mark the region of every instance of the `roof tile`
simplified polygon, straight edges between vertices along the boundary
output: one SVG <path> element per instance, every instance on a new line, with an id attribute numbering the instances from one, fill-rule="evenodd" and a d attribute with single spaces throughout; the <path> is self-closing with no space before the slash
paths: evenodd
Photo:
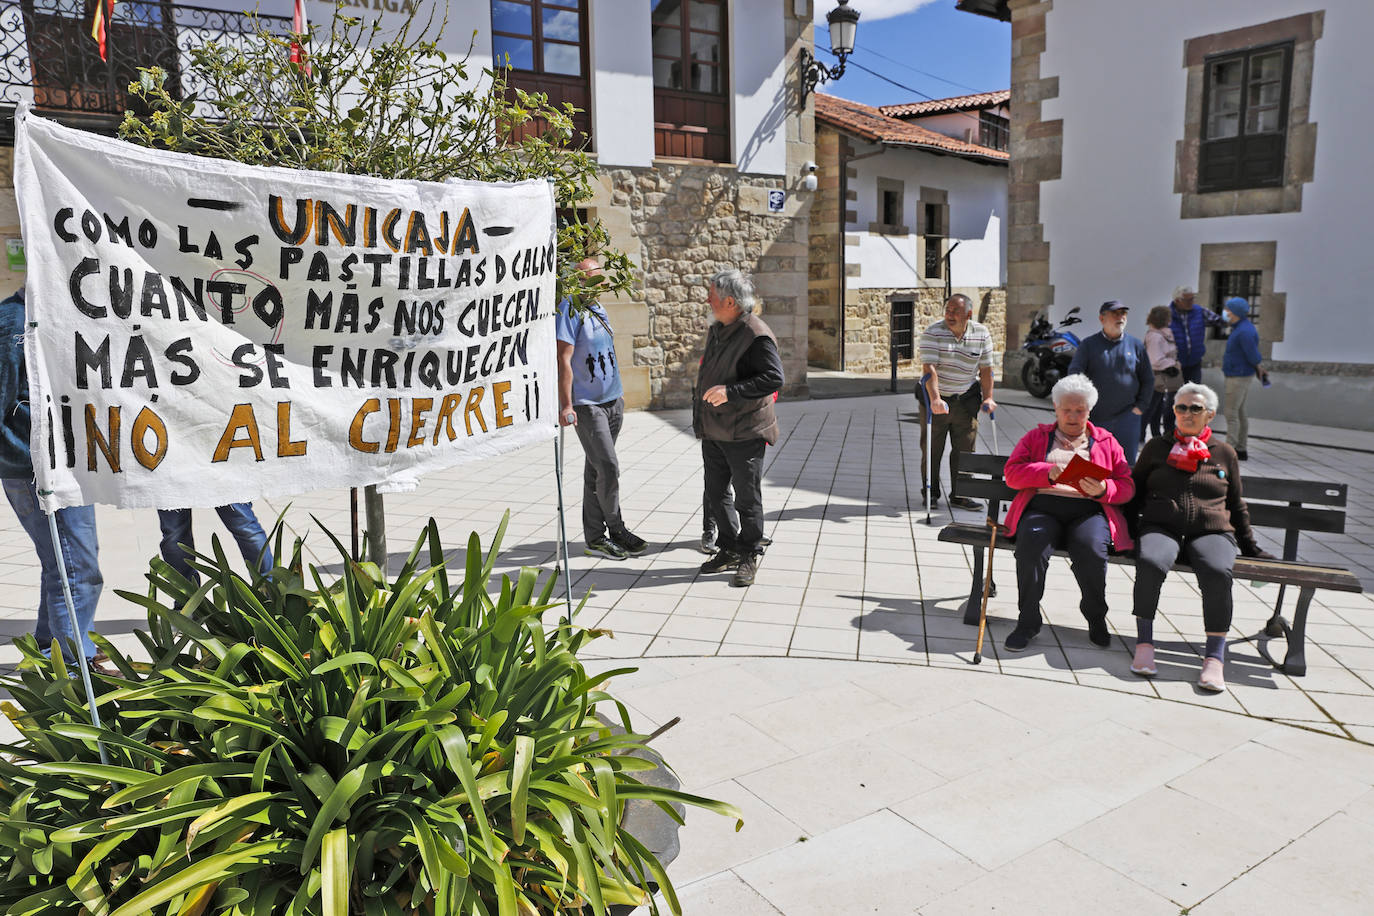
<path id="1" fill-rule="evenodd" d="M 888 145 L 924 149 L 984 161 L 1008 161 L 1010 157 L 1006 152 L 955 139 L 912 123 L 888 116 L 878 108 L 816 92 L 816 119 L 867 141 Z"/>
<path id="2" fill-rule="evenodd" d="M 992 92 L 980 93 L 955 97 L 894 105 L 880 106 L 880 111 L 889 117 L 904 118 L 925 116 L 993 107 L 1008 103 L 1010 99 L 1010 90 L 1000 90 Z"/>

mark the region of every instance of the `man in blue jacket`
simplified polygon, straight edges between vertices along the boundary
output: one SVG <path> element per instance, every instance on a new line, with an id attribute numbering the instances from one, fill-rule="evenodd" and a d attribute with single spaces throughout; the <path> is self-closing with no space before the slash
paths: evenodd
<path id="1" fill-rule="evenodd" d="M 46 515 L 39 504 L 30 449 L 31 416 L 24 354 L 25 304 L 23 287 L 0 303 L 0 437 L 0 480 L 7 498 L 35 548 L 41 566 L 39 602 L 35 632 L 36 641 L 46 653 L 55 637 L 67 655 L 76 641 L 65 602 L 58 563 Z M 64 556 L 80 637 L 81 650 L 88 663 L 104 661 L 89 637 L 104 582 L 98 564 L 98 547 L 94 506 L 60 508 L 56 513 L 57 529 Z"/>
<path id="2" fill-rule="evenodd" d="M 1257 376 L 1263 381 L 1267 381 L 1267 373 L 1262 364 L 1258 332 L 1249 316 L 1250 307 L 1246 298 L 1232 297 L 1225 302 L 1224 310 L 1231 327 L 1223 357 L 1222 369 L 1225 380 L 1225 415 L 1227 422 L 1227 440 L 1236 451 L 1239 460 L 1247 460 L 1248 417 L 1245 410 L 1252 379 Z"/>
<path id="3" fill-rule="evenodd" d="M 1219 326 L 1223 324 L 1222 318 L 1209 310 L 1195 304 L 1195 291 L 1190 286 L 1181 286 L 1175 289 L 1173 299 L 1170 305 L 1171 324 L 1184 383 L 1201 383 L 1201 365 L 1206 353 L 1206 331 L 1209 326 Z"/>
<path id="4" fill-rule="evenodd" d="M 1100 306 L 1099 315 L 1102 331 L 1083 340 L 1068 370 L 1068 374 L 1085 374 L 1092 382 L 1100 394 L 1089 418 L 1094 425 L 1107 429 L 1120 444 L 1128 462 L 1134 463 L 1141 436 L 1141 418 L 1153 396 L 1154 375 L 1143 342 L 1125 332 L 1129 307 L 1116 300 L 1109 300 Z"/>

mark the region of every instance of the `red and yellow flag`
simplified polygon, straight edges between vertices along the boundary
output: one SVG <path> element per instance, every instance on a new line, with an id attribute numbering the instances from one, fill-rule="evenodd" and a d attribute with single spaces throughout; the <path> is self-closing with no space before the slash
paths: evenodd
<path id="1" fill-rule="evenodd" d="M 95 11 L 91 33 L 92 38 L 98 43 L 100 56 L 103 61 L 107 59 L 107 24 L 112 18 L 116 0 L 98 0 Z"/>

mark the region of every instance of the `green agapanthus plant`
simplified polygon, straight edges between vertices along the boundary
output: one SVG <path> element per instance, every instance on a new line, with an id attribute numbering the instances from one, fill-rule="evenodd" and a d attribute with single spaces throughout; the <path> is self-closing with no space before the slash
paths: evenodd
<path id="1" fill-rule="evenodd" d="M 80 688 L 60 658 L 46 659 L 30 636 L 18 641 L 25 661 L 4 684 L 14 700 L 4 705 L 22 740 L 0 748 L 0 903 L 6 914 L 293 916 L 604 913 L 617 904 L 680 907 L 661 862 L 621 823 L 627 804 L 649 802 L 680 822 L 674 803 L 694 805 L 739 819 L 736 808 L 648 783 L 641 778 L 658 764 L 632 753 L 646 747 L 623 706 L 602 689 L 608 679 L 633 668 L 590 675 L 576 656 L 598 634 L 553 613 L 554 577 L 529 567 L 489 590 L 504 521 L 485 555 L 475 533 L 468 543 L 460 582 L 449 571 L 433 520 L 395 577 L 352 559 L 337 540 L 339 574 L 304 564 L 300 539 L 268 578 L 244 579 L 233 571 L 219 543 L 194 562 L 203 584 L 190 583 L 160 560 L 153 560 L 148 594 L 120 593 L 147 610 L 148 629 L 137 633 L 148 661 L 138 661 L 98 639 L 120 674 L 96 676 L 101 728 L 91 726 Z"/>

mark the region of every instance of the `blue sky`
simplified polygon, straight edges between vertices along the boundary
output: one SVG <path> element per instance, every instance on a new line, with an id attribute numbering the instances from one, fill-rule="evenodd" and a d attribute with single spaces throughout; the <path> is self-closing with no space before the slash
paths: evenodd
<path id="1" fill-rule="evenodd" d="M 1009 88 L 1010 24 L 955 10 L 955 0 L 851 0 L 850 5 L 861 13 L 854 52 L 842 79 L 820 86 L 820 91 L 866 104 L 879 105 L 915 101 L 923 97 L 939 98 Z M 828 52 L 829 43 L 825 14 L 837 5 L 837 0 L 815 0 L 817 57 L 830 67 L 836 58 Z M 860 65 L 908 88 L 901 88 L 861 69 Z"/>

